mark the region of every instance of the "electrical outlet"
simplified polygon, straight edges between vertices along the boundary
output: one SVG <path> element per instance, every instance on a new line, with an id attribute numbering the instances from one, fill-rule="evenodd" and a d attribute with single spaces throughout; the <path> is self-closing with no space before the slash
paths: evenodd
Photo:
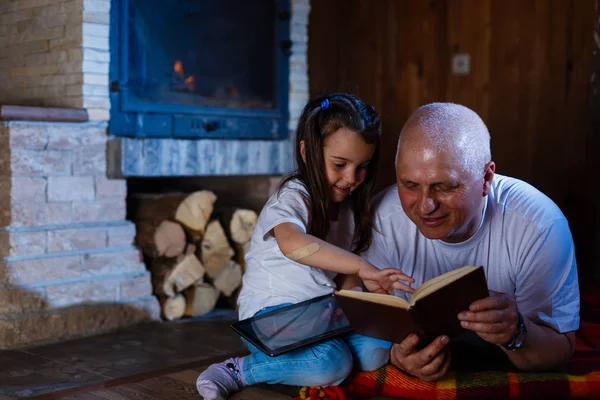
<path id="1" fill-rule="evenodd" d="M 456 75 L 466 75 L 470 74 L 470 55 L 466 53 L 458 53 L 453 56 L 452 61 L 452 73 Z"/>

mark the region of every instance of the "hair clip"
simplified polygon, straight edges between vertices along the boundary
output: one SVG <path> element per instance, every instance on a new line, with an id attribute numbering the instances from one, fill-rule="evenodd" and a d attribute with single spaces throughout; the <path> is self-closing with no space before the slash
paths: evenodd
<path id="1" fill-rule="evenodd" d="M 329 100 L 330 99 L 324 99 L 320 104 L 321 109 L 326 109 L 328 108 L 330 103 Z"/>
<path id="2" fill-rule="evenodd" d="M 375 111 L 376 111 L 374 106 L 372 104 L 371 106 L 372 110 Z"/>

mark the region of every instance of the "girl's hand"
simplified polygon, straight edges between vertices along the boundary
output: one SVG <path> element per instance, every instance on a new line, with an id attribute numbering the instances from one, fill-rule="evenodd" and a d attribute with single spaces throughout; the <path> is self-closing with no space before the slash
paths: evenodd
<path id="1" fill-rule="evenodd" d="M 394 289 L 398 290 L 402 290 L 408 293 L 412 293 L 415 291 L 407 284 L 401 282 L 401 281 L 413 283 L 414 279 L 406 275 L 400 270 L 392 268 L 387 268 L 380 270 L 371 265 L 369 267 L 361 268 L 358 275 L 363 281 L 368 291 L 377 293 L 392 294 Z"/>

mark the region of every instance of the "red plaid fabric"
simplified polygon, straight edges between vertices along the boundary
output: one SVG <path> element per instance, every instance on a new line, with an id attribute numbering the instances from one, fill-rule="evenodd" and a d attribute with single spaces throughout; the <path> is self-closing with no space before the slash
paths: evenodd
<path id="1" fill-rule="evenodd" d="M 405 374 L 391 365 L 387 365 L 376 371 L 356 373 L 352 375 L 338 387 L 326 388 L 303 388 L 295 400 L 351 400 L 366 399 L 376 396 L 387 396 L 408 399 L 503 399 L 560 398 L 587 398 L 600 399 L 600 294 L 592 293 L 582 293 L 582 323 L 577 334 L 576 351 L 564 372 L 546 373 L 505 371 L 463 372 L 448 373 L 442 380 L 435 382 L 425 382 Z"/>

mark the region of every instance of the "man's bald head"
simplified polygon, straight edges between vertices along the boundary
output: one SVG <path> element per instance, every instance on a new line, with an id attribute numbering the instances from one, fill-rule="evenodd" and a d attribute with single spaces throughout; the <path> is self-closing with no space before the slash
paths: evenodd
<path id="1" fill-rule="evenodd" d="M 484 173 L 485 165 L 491 160 L 490 137 L 487 127 L 478 115 L 467 107 L 452 103 L 432 103 L 418 108 L 410 117 L 402 129 L 398 143 L 396 158 L 397 163 L 401 148 L 406 147 L 406 151 L 415 146 L 427 146 L 438 151 L 451 152 L 460 163 L 462 168 L 474 176 Z"/>

